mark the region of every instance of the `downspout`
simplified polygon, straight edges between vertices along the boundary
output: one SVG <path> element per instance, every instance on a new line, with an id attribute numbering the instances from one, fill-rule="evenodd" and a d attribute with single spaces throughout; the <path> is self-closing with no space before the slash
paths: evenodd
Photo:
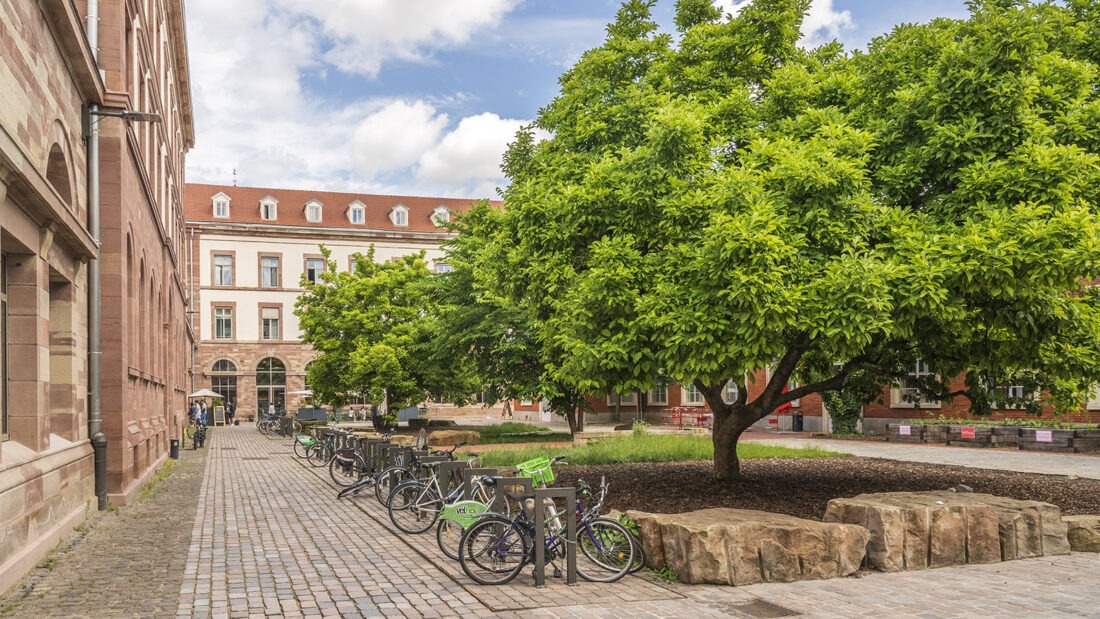
<path id="1" fill-rule="evenodd" d="M 195 330 L 194 319 L 193 317 L 195 313 L 194 306 L 195 302 L 194 289 L 194 261 L 193 257 L 194 251 L 194 226 L 188 230 L 188 278 L 189 294 L 187 311 L 189 324 L 191 331 L 193 337 L 197 335 Z M 193 340 L 190 347 L 190 389 L 189 393 L 195 393 L 195 365 L 198 343 Z"/>
<path id="2" fill-rule="evenodd" d="M 88 321 L 89 427 L 89 432 L 94 454 L 94 486 L 99 510 L 107 509 L 107 438 L 102 429 L 101 399 L 101 321 L 100 220 L 99 145 L 99 130 L 94 113 L 100 108 L 93 103 L 90 108 L 87 152 L 88 178 L 88 229 L 97 246 L 97 256 L 89 261 L 88 278 Z M 98 0 L 87 0 L 87 39 L 98 71 Z"/>

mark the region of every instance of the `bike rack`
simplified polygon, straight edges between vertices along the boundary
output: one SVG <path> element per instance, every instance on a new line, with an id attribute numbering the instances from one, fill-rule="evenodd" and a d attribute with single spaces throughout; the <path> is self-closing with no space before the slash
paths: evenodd
<path id="1" fill-rule="evenodd" d="M 507 498 L 502 488 L 508 487 L 521 486 L 523 494 L 532 494 L 533 490 L 533 481 L 528 477 L 501 477 L 496 480 L 496 490 L 492 507 L 492 511 L 501 514 L 507 513 Z M 519 509 L 524 509 L 521 504 Z"/>
<path id="2" fill-rule="evenodd" d="M 466 468 L 461 470 L 463 489 L 463 500 L 471 500 L 473 497 L 472 478 L 476 476 L 495 476 L 499 470 L 494 468 Z"/>
<path id="3" fill-rule="evenodd" d="M 467 461 L 446 461 L 439 465 L 438 469 L 438 474 L 440 487 L 445 495 L 454 487 L 460 487 L 463 483 L 463 475 L 462 471 L 468 467 Z"/>
<path id="4" fill-rule="evenodd" d="M 577 533 L 576 510 L 576 488 L 540 488 L 534 490 L 534 506 L 535 538 L 533 542 L 535 550 L 535 586 L 539 588 L 545 587 L 546 545 L 546 532 L 545 522 L 548 518 L 545 508 L 545 499 L 564 499 L 566 507 L 556 515 L 566 519 L 566 584 L 575 586 L 577 577 L 576 568 Z"/>
<path id="5" fill-rule="evenodd" d="M 388 441 L 376 439 L 369 439 L 360 443 L 363 456 L 368 465 L 369 469 L 373 472 L 377 472 L 382 470 L 384 460 L 381 447 L 389 445 Z"/>

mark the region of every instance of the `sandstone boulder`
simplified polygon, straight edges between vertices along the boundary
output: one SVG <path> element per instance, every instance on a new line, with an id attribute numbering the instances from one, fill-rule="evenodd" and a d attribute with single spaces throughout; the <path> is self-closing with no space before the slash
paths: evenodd
<path id="1" fill-rule="evenodd" d="M 411 436 L 399 435 L 395 435 L 389 438 L 389 443 L 392 445 L 405 446 L 409 446 L 413 445 L 415 441 L 415 437 Z"/>
<path id="2" fill-rule="evenodd" d="M 1100 552 L 1100 516 L 1094 515 L 1077 515 L 1063 517 L 1068 529 L 1067 534 L 1071 550 L 1079 552 Z"/>
<path id="3" fill-rule="evenodd" d="M 445 446 L 449 447 L 462 442 L 466 442 L 470 444 L 478 444 L 480 441 L 480 434 L 474 431 L 448 430 L 432 431 L 428 436 L 428 445 L 433 446 Z"/>
<path id="4" fill-rule="evenodd" d="M 931 492 L 864 494 L 850 499 L 835 499 L 829 502 L 824 522 L 855 524 L 866 527 L 870 532 L 866 561 L 868 567 L 884 571 L 904 571 L 971 563 L 990 563 L 1006 560 L 1068 553 L 1070 549 L 1059 508 L 1050 504 L 1034 501 L 1022 501 L 978 493 L 943 492 Z"/>
<path id="5" fill-rule="evenodd" d="M 667 566 L 676 572 L 681 582 L 742 585 L 764 582 L 789 582 L 845 576 L 859 570 L 870 533 L 861 526 L 815 522 L 787 515 L 748 510 L 716 508 L 680 514 L 654 514 L 628 510 L 627 516 L 637 521 L 642 545 L 646 549 L 650 568 Z"/>

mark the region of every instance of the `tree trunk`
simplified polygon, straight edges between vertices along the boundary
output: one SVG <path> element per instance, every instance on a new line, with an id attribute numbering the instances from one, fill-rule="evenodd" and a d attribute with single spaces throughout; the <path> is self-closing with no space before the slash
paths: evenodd
<path id="1" fill-rule="evenodd" d="M 734 480 L 740 478 L 740 464 L 736 451 L 738 441 L 744 430 L 751 426 L 752 422 L 745 423 L 743 415 L 729 414 L 721 424 L 716 421 L 712 431 L 712 438 L 714 446 L 714 466 L 716 478 L 720 480 Z"/>

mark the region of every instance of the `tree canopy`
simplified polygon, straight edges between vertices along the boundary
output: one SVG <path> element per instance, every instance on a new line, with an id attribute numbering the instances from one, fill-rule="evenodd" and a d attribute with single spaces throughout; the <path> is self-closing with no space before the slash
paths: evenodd
<path id="1" fill-rule="evenodd" d="M 537 143 L 525 132 L 510 150 L 503 167 L 510 180 L 497 234 L 503 238 L 481 285 L 527 311 L 550 378 L 583 391 L 645 391 L 662 375 L 698 386 L 715 415 L 716 473 L 737 477 L 736 442 L 742 431 L 781 404 L 811 393 L 839 389 L 856 376 L 867 393 L 900 380 L 919 359 L 934 372 L 917 385 L 927 399 L 965 397 L 980 414 L 997 402 L 1000 383 L 1023 384 L 1059 411 L 1079 406 L 1089 385 L 1100 382 L 1100 315 L 1093 283 L 1100 275 L 1100 227 L 1096 199 L 1100 181 L 1100 105 L 1096 0 L 1071 0 L 1061 5 L 1014 0 L 975 0 L 970 18 L 901 26 L 857 52 L 846 53 L 836 42 L 810 51 L 796 46 L 808 0 L 755 0 L 734 17 L 723 15 L 706 0 L 679 0 L 675 34 L 661 33 L 650 15 L 653 1 L 627 0 L 607 30 L 607 39 L 561 77 L 561 93 L 541 111 L 535 124 L 553 137 Z M 744 377 L 770 366 L 770 380 L 759 397 L 749 401 Z M 741 387 L 736 403 L 722 402 L 722 387 L 732 378 Z M 948 379 L 965 372 L 967 389 L 949 392 Z M 800 386 L 783 391 L 793 377 Z"/>

